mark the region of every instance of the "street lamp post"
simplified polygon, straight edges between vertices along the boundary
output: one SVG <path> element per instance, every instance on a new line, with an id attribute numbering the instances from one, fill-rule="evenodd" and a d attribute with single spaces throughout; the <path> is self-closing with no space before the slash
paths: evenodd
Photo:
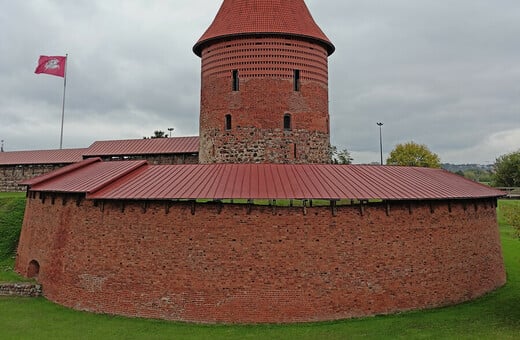
<path id="1" fill-rule="evenodd" d="M 377 122 L 377 124 L 379 127 L 379 132 L 380 150 L 380 164 L 383 165 L 383 158 L 382 135 L 382 129 L 383 123 L 381 122 Z"/>
<path id="2" fill-rule="evenodd" d="M 172 133 L 172 131 L 175 129 L 171 127 L 169 128 L 168 129 L 169 133 L 169 137 L 171 137 Z"/>

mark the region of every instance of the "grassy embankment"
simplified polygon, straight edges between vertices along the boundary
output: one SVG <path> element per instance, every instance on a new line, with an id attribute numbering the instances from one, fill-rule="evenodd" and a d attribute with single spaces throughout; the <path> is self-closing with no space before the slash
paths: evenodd
<path id="1" fill-rule="evenodd" d="M 19 276 L 15 274 L 12 270 L 14 262 L 14 257 L 23 219 L 25 204 L 25 193 L 0 193 L 0 282 L 7 281 L 16 281 L 20 280 Z"/>
<path id="2" fill-rule="evenodd" d="M 357 338 L 384 339 L 407 338 L 506 339 L 519 339 L 520 330 L 520 240 L 514 237 L 514 230 L 507 224 L 501 215 L 499 221 L 508 279 L 506 286 L 475 301 L 455 306 L 425 311 L 412 312 L 395 315 L 321 323 L 284 325 L 251 325 L 247 326 L 227 325 L 197 325 L 153 320 L 135 319 L 79 312 L 56 305 L 42 298 L 0 298 L 0 338 L 13 339 L 168 339 L 210 338 L 241 339 L 264 339 L 268 338 L 281 339 L 334 339 Z M 18 200 L 7 197 L 8 204 L 0 194 L 0 221 L 11 221 L 19 223 L 19 219 L 23 214 L 23 204 Z M 499 207 L 514 207 L 520 210 L 520 201 L 500 201 Z M 1 229 L 6 224 L 0 224 Z M 6 249 L 0 249 L 5 254 Z"/>

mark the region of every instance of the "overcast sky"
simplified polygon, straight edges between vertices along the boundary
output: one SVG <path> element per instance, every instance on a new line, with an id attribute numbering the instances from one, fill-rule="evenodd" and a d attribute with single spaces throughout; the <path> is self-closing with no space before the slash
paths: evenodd
<path id="1" fill-rule="evenodd" d="M 499 155 L 520 149 L 520 0 L 306 0 L 314 19 L 337 48 L 329 59 L 331 135 L 333 144 L 351 151 L 355 164 L 379 161 L 379 131 L 376 122 L 383 122 L 383 138 L 385 158 L 396 144 L 410 141 L 425 144 L 445 162 L 491 164 Z M 212 21 L 222 0 L 23 0 L 0 0 L 0 135 L 6 151 L 59 148 L 63 78 L 33 74 L 39 55 L 69 55 L 63 148 L 87 147 L 96 140 L 141 138 L 152 135 L 154 130 L 175 127 L 174 136 L 198 135 L 200 80 L 200 59 L 190 50 Z"/>

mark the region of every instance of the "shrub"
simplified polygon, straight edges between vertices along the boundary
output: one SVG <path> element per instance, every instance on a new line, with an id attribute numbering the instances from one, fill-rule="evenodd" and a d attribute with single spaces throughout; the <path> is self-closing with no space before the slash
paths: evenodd
<path id="1" fill-rule="evenodd" d="M 502 212 L 502 216 L 503 216 L 507 224 L 511 226 L 515 229 L 516 235 L 516 236 L 520 238 L 520 205 L 508 205 L 501 207 Z"/>

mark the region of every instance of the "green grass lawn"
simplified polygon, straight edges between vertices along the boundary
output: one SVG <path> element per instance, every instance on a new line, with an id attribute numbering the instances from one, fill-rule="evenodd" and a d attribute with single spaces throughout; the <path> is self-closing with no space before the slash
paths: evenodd
<path id="1" fill-rule="evenodd" d="M 475 301 L 455 306 L 425 311 L 412 312 L 395 315 L 321 323 L 282 325 L 198 325 L 154 320 L 136 319 L 79 312 L 56 305 L 42 298 L 0 298 L 0 339 L 220 339 L 358 339 L 393 339 L 397 338 L 430 339 L 520 339 L 520 240 L 516 239 L 512 228 L 506 225 L 501 216 L 499 221 L 508 278 L 506 286 Z M 515 206 L 520 209 L 520 201 L 504 201 L 499 206 Z"/>
<path id="2" fill-rule="evenodd" d="M 0 260 L 4 259 L 10 256 L 14 255 L 16 248 L 22 224 L 25 207 L 25 195 L 2 193 L 0 197 Z"/>
<path id="3" fill-rule="evenodd" d="M 0 199 L 7 198 L 24 198 L 26 194 L 24 193 L 26 192 L 0 192 Z"/>

